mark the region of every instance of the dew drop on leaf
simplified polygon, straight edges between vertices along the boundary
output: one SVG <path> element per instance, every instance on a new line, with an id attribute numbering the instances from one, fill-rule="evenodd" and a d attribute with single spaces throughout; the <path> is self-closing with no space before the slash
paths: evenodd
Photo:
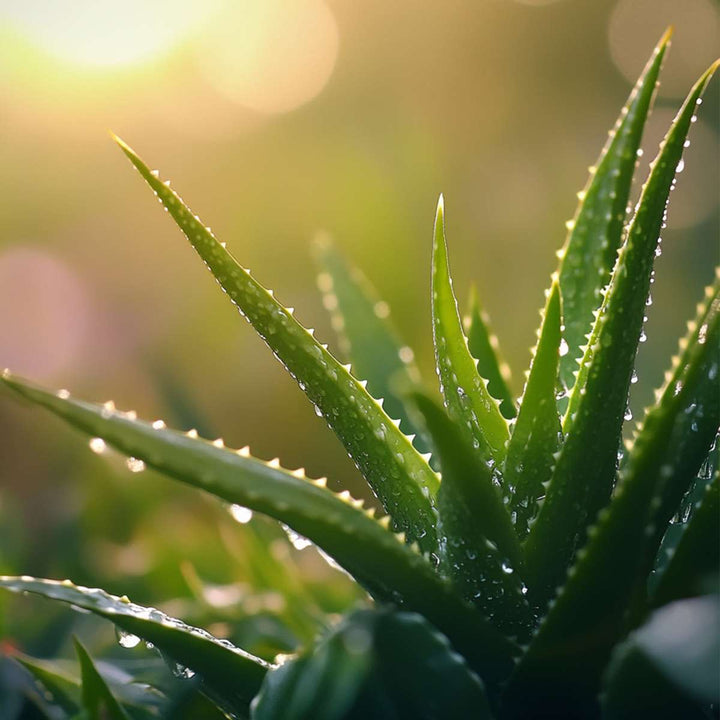
<path id="1" fill-rule="evenodd" d="M 125 648 L 133 648 L 137 646 L 141 641 L 139 637 L 133 634 L 116 627 L 115 631 L 118 643 Z"/>

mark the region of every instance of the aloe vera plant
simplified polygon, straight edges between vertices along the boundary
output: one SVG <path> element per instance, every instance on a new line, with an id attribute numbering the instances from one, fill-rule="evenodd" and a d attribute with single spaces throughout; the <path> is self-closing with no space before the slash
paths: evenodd
<path id="1" fill-rule="evenodd" d="M 692 88 L 665 137 L 633 212 L 627 210 L 641 139 L 670 35 L 665 33 L 621 112 L 583 192 L 549 289 L 523 394 L 515 401 L 487 319 L 475 299 L 464 326 L 452 285 L 442 197 L 435 218 L 432 260 L 432 328 L 442 403 L 424 388 L 410 350 L 401 343 L 369 285 L 327 241 L 318 245 L 319 285 L 348 358 L 338 359 L 252 276 L 173 191 L 123 140 L 117 143 L 196 250 L 226 294 L 272 350 L 336 434 L 377 498 L 377 510 L 304 475 L 213 441 L 136 419 L 135 414 L 75 399 L 66 390 L 49 391 L 4 370 L 1 385 L 87 434 L 97 449 L 108 445 L 140 464 L 231 503 L 268 515 L 314 543 L 368 592 L 368 604 L 348 614 L 295 656 L 269 663 L 164 613 L 69 581 L 1 576 L 0 587 L 69 604 L 112 621 L 128 648 L 143 639 L 159 650 L 204 700 L 191 717 L 314 718 L 536 718 L 712 717 L 717 712 L 719 488 L 716 438 L 720 424 L 720 274 L 707 289 L 656 398 L 624 447 L 622 441 L 628 394 L 668 198 L 698 105 L 717 63 Z M 82 677 L 72 680 L 50 662 L 18 658 L 46 690 L 44 705 L 58 717 L 140 717 L 142 710 L 99 673 L 85 647 L 77 645 Z M 683 531 L 671 538 L 667 530 L 680 506 L 687 516 Z M 182 717 L 177 705 L 160 705 L 166 717 Z"/>

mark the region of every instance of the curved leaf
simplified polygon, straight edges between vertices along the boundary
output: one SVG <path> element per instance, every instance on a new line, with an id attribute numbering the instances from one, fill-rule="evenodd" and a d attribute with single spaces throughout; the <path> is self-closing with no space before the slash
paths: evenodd
<path id="1" fill-rule="evenodd" d="M 519 414 L 513 427 L 503 471 L 503 491 L 508 498 L 511 517 L 517 533 L 521 540 L 527 535 L 531 522 L 537 513 L 540 498 L 545 494 L 546 486 L 550 479 L 561 437 L 560 420 L 555 402 L 562 318 L 559 286 L 555 279 L 548 296 L 541 331 L 520 405 Z"/>
<path id="2" fill-rule="evenodd" d="M 81 643 L 75 637 L 74 644 L 80 665 L 82 686 L 82 703 L 89 720 L 130 720 L 128 715 L 115 698 L 97 669 L 91 657 Z"/>
<path id="3" fill-rule="evenodd" d="M 128 599 L 111 595 L 99 589 L 77 586 L 67 580 L 59 581 L 22 577 L 0 576 L 0 587 L 18 593 L 28 592 L 84 609 L 111 621 L 123 632 L 150 642 L 165 655 L 184 668 L 189 668 L 201 678 L 203 690 L 236 712 L 244 712 L 259 689 L 264 676 L 271 665 L 243 651 L 224 640 L 219 640 L 203 630 L 192 627 L 157 610 L 132 603 Z"/>
<path id="4" fill-rule="evenodd" d="M 382 609 L 358 611 L 347 617 L 313 649 L 268 674 L 253 714 L 253 720 L 330 720 L 372 718 L 379 720 L 394 720 L 398 718 L 416 718 L 444 720 L 491 717 L 482 682 L 450 647 L 449 642 L 419 615 Z"/>
<path id="5" fill-rule="evenodd" d="M 691 520 L 682 535 L 679 543 L 667 566 L 661 575 L 652 598 L 652 606 L 657 607 L 699 593 L 701 584 L 706 578 L 716 576 L 720 567 L 720 476 L 716 473 L 715 477 L 708 487 Z"/>
<path id="6" fill-rule="evenodd" d="M 415 392 L 411 397 L 424 419 L 440 460 L 443 478 L 438 495 L 438 506 L 443 547 L 441 569 L 452 579 L 466 599 L 471 601 L 493 620 L 494 625 L 506 634 L 527 639 L 532 620 L 522 580 L 522 555 L 520 546 L 498 488 L 494 485 L 492 475 L 486 464 L 476 456 L 464 437 L 441 408 L 425 395 Z"/>
<path id="7" fill-rule="evenodd" d="M 559 279 L 563 299 L 564 327 L 563 336 L 567 344 L 567 351 L 560 359 L 560 378 L 565 387 L 571 389 L 575 382 L 578 356 L 593 323 L 592 312 L 600 306 L 602 299 L 602 290 L 608 283 L 620 244 L 631 185 L 644 126 L 650 111 L 660 70 L 672 33 L 670 28 L 660 40 L 620 114 L 584 189 L 579 195 L 580 201 L 574 218 L 569 224 L 569 231 L 564 247 L 560 252 Z"/>
<path id="8" fill-rule="evenodd" d="M 654 613 L 646 625 L 635 632 L 616 651 L 606 677 L 606 689 L 602 699 L 603 716 L 611 720 L 628 720 L 648 717 L 671 720 L 678 718 L 692 720 L 710 717 L 703 705 L 720 701 L 720 601 L 717 595 L 675 602 Z"/>
<path id="9" fill-rule="evenodd" d="M 362 384 L 317 341 L 293 316 L 293 312 L 282 305 L 240 265 L 226 249 L 187 207 L 178 195 L 159 179 L 125 143 L 116 138 L 120 147 L 166 208 L 232 301 L 273 351 L 331 427 L 387 511 L 397 529 L 404 531 L 410 540 L 416 540 L 424 551 L 433 552 L 436 548 L 435 529 L 435 513 L 431 502 L 438 485 L 437 477 L 409 440 L 367 392 Z"/>
<path id="10" fill-rule="evenodd" d="M 424 615 L 445 633 L 484 677 L 500 679 L 510 671 L 517 648 L 489 624 L 477 610 L 467 605 L 435 571 L 427 560 L 387 529 L 388 523 L 379 522 L 360 510 L 359 504 L 346 494 L 339 496 L 326 489 L 323 481 L 311 482 L 271 464 L 249 457 L 243 451 L 235 452 L 185 434 L 140 422 L 124 413 L 71 399 L 64 391 L 58 395 L 24 383 L 6 373 L 0 380 L 26 398 L 45 407 L 90 435 L 104 440 L 125 454 L 144 461 L 148 466 L 188 484 L 210 492 L 228 502 L 242 505 L 275 518 L 314 542 L 332 557 L 376 597 L 389 599 Z"/>
<path id="11" fill-rule="evenodd" d="M 679 499 L 705 457 L 720 423 L 720 399 L 716 381 L 717 368 L 720 363 L 720 304 L 710 294 L 710 312 L 701 309 L 702 325 L 693 326 L 695 335 L 704 337 L 703 343 L 687 339 L 680 365 L 684 368 L 677 381 L 667 383 L 657 404 L 648 412 L 620 478 L 612 503 L 600 513 L 597 525 L 591 529 L 587 546 L 578 553 L 577 561 L 511 678 L 505 694 L 512 717 L 523 717 L 528 702 L 545 704 L 552 713 L 580 717 L 591 712 L 594 706 L 601 674 L 614 644 L 621 636 L 630 602 L 639 586 L 644 586 L 664 528 L 656 527 L 658 509 L 667 504 L 667 497 Z"/>
<path id="12" fill-rule="evenodd" d="M 685 101 L 665 138 L 643 190 L 592 332 L 563 423 L 566 436 L 556 464 L 546 498 L 525 544 L 528 584 L 538 603 L 543 605 L 552 597 L 572 562 L 576 551 L 584 543 L 588 526 L 594 521 L 600 509 L 608 502 L 614 481 L 622 427 L 636 352 L 641 333 L 656 247 L 670 190 L 697 104 L 718 64 L 714 64 L 698 81 Z"/>
<path id="13" fill-rule="evenodd" d="M 341 341 L 341 348 L 352 365 L 353 374 L 367 381 L 367 388 L 374 398 L 384 398 L 383 408 L 390 417 L 401 419 L 400 429 L 416 435 L 419 430 L 408 416 L 397 390 L 404 391 L 419 384 L 420 377 L 411 348 L 402 344 L 390 321 L 388 304 L 379 299 L 374 289 L 357 267 L 350 266 L 327 237 L 315 243 L 315 255 L 320 271 L 318 286 L 323 295 L 323 303 L 332 316 L 332 323 Z M 421 438 L 415 438 L 412 443 L 423 453 L 428 451 Z"/>
<path id="14" fill-rule="evenodd" d="M 444 228 L 444 203 L 441 195 L 438 205 L 434 233 L 432 273 L 432 304 L 433 332 L 437 370 L 445 404 L 451 417 L 461 427 L 476 450 L 483 456 L 498 464 L 505 456 L 505 446 L 509 436 L 507 422 L 500 412 L 499 402 L 491 396 L 487 388 L 487 381 L 478 374 L 477 363 L 470 353 L 464 333 L 450 276 Z"/>
<path id="15" fill-rule="evenodd" d="M 477 360 L 477 370 L 480 376 L 488 380 L 487 388 L 489 393 L 500 402 L 500 410 L 504 417 L 509 420 L 516 416 L 515 400 L 509 386 L 510 378 L 510 369 L 500 355 L 499 344 L 497 337 L 491 329 L 490 318 L 480 305 L 477 292 L 474 285 L 471 289 L 469 304 L 469 313 L 465 323 L 468 348 L 472 357 Z"/>

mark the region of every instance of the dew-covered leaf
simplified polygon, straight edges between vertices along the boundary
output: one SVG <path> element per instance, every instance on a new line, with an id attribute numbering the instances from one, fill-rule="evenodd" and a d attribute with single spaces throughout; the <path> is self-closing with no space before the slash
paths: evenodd
<path id="1" fill-rule="evenodd" d="M 560 252 L 559 279 L 563 299 L 564 325 L 563 336 L 567 344 L 567 351 L 560 359 L 560 378 L 564 386 L 571 390 L 575 382 L 576 363 L 593 323 L 592 312 L 600 306 L 602 300 L 601 291 L 608 283 L 621 239 L 630 190 L 644 127 L 649 114 L 661 65 L 670 40 L 671 31 L 667 31 L 661 39 L 621 112 L 584 189 L 579 195 L 580 201 L 574 218 L 569 224 L 569 231 L 564 247 Z"/>
<path id="2" fill-rule="evenodd" d="M 436 365 L 445 404 L 451 417 L 462 428 L 478 454 L 499 464 L 505 456 L 505 446 L 508 439 L 508 423 L 499 410 L 499 401 L 492 397 L 487 388 L 487 380 L 478 375 L 477 364 L 469 351 L 451 281 L 444 225 L 444 204 L 441 196 L 438 204 L 434 230 L 432 273 L 432 315 Z"/>
<path id="3" fill-rule="evenodd" d="M 482 674 L 497 678 L 508 672 L 517 648 L 490 625 L 476 609 L 466 604 L 448 583 L 436 573 L 428 560 L 388 530 L 388 524 L 376 520 L 347 495 L 338 496 L 324 487 L 324 482 L 313 483 L 299 473 L 295 475 L 277 466 L 176 431 L 165 429 L 161 423 L 147 424 L 116 410 L 71 399 L 64 393 L 51 393 L 6 374 L 0 376 L 0 381 L 26 398 L 43 406 L 93 437 L 169 476 L 213 494 L 229 503 L 241 505 L 273 517 L 314 542 L 344 568 L 376 598 L 389 599 L 424 615 L 448 636 Z"/>
<path id="4" fill-rule="evenodd" d="M 405 433 L 418 435 L 419 428 L 415 427 L 406 411 L 400 394 L 417 385 L 421 380 L 412 350 L 401 342 L 389 318 L 389 305 L 382 300 L 359 269 L 349 264 L 328 238 L 324 237 L 315 243 L 315 256 L 319 267 L 318 286 L 323 295 L 324 306 L 331 314 L 333 327 L 338 334 L 343 352 L 352 365 L 352 374 L 367 382 L 367 388 L 373 397 L 384 399 L 383 408 L 388 415 L 401 421 L 400 427 Z M 413 443 L 421 452 L 428 452 L 419 436 Z"/>
<path id="5" fill-rule="evenodd" d="M 179 196 L 157 177 L 127 145 L 118 139 L 121 149 L 153 190 L 233 302 L 284 365 L 341 441 L 354 462 L 382 503 L 397 529 L 405 532 L 409 540 L 417 540 L 424 551 L 432 552 L 436 549 L 435 514 L 431 500 L 437 488 L 437 477 L 424 459 L 358 380 L 315 339 L 294 317 L 292 311 L 275 300 L 273 294 L 256 281 L 186 206 Z"/>
<path id="6" fill-rule="evenodd" d="M 673 601 L 701 593 L 703 583 L 712 578 L 716 585 L 716 591 L 720 592 L 717 575 L 720 570 L 720 476 L 716 473 L 714 480 L 707 486 L 705 493 L 683 533 L 676 549 L 659 579 L 651 599 L 652 606 L 658 607 Z"/>
<path id="7" fill-rule="evenodd" d="M 271 666 L 223 640 L 219 640 L 203 630 L 191 627 L 153 608 L 144 607 L 94 588 L 77 586 L 68 581 L 57 581 L 27 577 L 0 576 L 0 587 L 18 593 L 28 592 L 75 606 L 112 621 L 121 632 L 121 644 L 131 648 L 142 639 L 151 643 L 182 670 L 182 674 L 189 676 L 195 673 L 201 678 L 203 691 L 220 700 L 232 711 L 244 712 L 259 688 L 265 674 Z"/>
<path id="8" fill-rule="evenodd" d="M 507 702 L 514 712 L 511 717 L 522 716 L 528 697 L 535 703 L 545 703 L 558 715 L 589 712 L 594 705 L 601 674 L 614 644 L 621 636 L 630 604 L 645 585 L 662 533 L 657 526 L 659 508 L 672 505 L 667 498 L 679 499 L 705 457 L 720 424 L 720 393 L 715 379 L 720 357 L 720 305 L 710 291 L 706 306 L 700 307 L 699 317 L 705 319 L 701 325 L 692 324 L 692 335 L 683 342 L 685 349 L 679 362 L 684 371 L 677 377 L 671 373 L 656 405 L 649 409 L 627 460 L 623 466 L 612 502 L 599 515 L 597 524 L 589 531 L 587 546 L 578 553 L 576 562 L 515 671 L 506 692 Z"/>
<path id="9" fill-rule="evenodd" d="M 441 464 L 442 481 L 438 495 L 438 509 L 440 516 L 440 536 L 443 540 L 440 569 L 451 578 L 465 598 L 478 606 L 504 633 L 522 638 L 528 634 L 532 621 L 522 581 L 522 555 L 520 546 L 498 488 L 493 481 L 492 471 L 477 455 L 443 410 L 424 394 L 415 393 L 410 396 L 423 417 Z"/>
<path id="10" fill-rule="evenodd" d="M 720 700 L 720 596 L 714 595 L 675 602 L 655 612 L 646 624 L 636 631 L 616 649 L 606 674 L 602 699 L 603 717 L 609 720 L 634 720 L 638 718 L 657 718 L 661 720 L 701 720 L 712 716 L 707 706 Z"/>
<path id="11" fill-rule="evenodd" d="M 510 379 L 510 369 L 501 356 L 497 337 L 491 328 L 489 316 L 481 306 L 476 289 L 473 285 L 470 292 L 469 313 L 466 319 L 466 328 L 468 348 L 472 357 L 477 360 L 477 370 L 480 376 L 488 380 L 487 387 L 488 392 L 496 399 L 500 401 L 500 411 L 506 419 L 512 419 L 516 414 L 515 401 L 509 385 Z"/>
<path id="12" fill-rule="evenodd" d="M 74 638 L 74 644 L 81 671 L 82 695 L 82 703 L 88 720 L 130 720 L 129 716 L 114 696 L 96 667 L 88 652 L 78 640 Z"/>
<path id="13" fill-rule="evenodd" d="M 347 617 L 312 649 L 268 674 L 253 714 L 253 720 L 330 720 L 372 718 L 379 720 L 394 720 L 398 718 L 419 718 L 442 720 L 492 717 L 482 682 L 453 650 L 448 640 L 419 615 L 387 609 L 357 611 Z"/>
<path id="14" fill-rule="evenodd" d="M 538 501 L 545 493 L 545 485 L 550 479 L 554 462 L 554 455 L 558 450 L 561 435 L 560 420 L 555 401 L 562 319 L 560 293 L 557 281 L 554 281 L 547 300 L 541 332 L 531 365 L 527 382 L 521 399 L 519 413 L 512 430 L 503 472 L 503 492 L 509 500 L 509 507 L 516 532 L 521 540 L 527 535 L 529 524 L 537 513 Z"/>
<path id="15" fill-rule="evenodd" d="M 656 248 L 669 194 L 698 102 L 716 67 L 714 64 L 694 86 L 670 128 L 644 186 L 589 341 L 563 422 L 565 437 L 544 502 L 525 544 L 528 584 L 538 603 L 543 606 L 552 596 L 563 578 L 577 551 L 584 543 L 588 526 L 593 523 L 599 510 L 608 502 L 614 481 L 623 422 L 637 348 L 641 335 Z"/>

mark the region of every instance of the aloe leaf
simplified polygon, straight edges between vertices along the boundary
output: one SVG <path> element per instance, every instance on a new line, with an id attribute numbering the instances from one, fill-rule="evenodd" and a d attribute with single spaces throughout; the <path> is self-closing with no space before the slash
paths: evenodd
<path id="1" fill-rule="evenodd" d="M 699 719 L 710 717 L 707 705 L 720 701 L 720 601 L 718 596 L 706 596 L 673 603 L 654 613 L 646 624 L 630 636 L 616 651 L 607 672 L 602 700 L 603 716 L 611 720 L 629 720 L 642 717 L 672 720 L 678 718 Z"/>
<path id="2" fill-rule="evenodd" d="M 584 542 L 587 529 L 609 498 L 613 486 L 622 427 L 635 357 L 641 333 L 656 247 L 670 190 L 697 104 L 717 65 L 715 63 L 697 82 L 680 110 L 662 144 L 642 193 L 593 329 L 563 423 L 566 436 L 555 467 L 545 500 L 525 544 L 528 584 L 540 606 L 550 599 L 561 582 L 577 550 Z"/>
<path id="3" fill-rule="evenodd" d="M 677 499 L 689 483 L 706 455 L 720 423 L 720 399 L 716 381 L 717 368 L 720 363 L 720 303 L 709 293 L 708 308 L 702 307 L 699 316 L 705 320 L 701 325 L 692 324 L 693 331 L 683 344 L 685 348 L 679 364 L 683 372 L 671 375 L 655 406 L 648 410 L 627 462 L 623 467 L 611 505 L 600 513 L 597 525 L 590 532 L 587 546 L 578 553 L 577 561 L 511 678 L 505 695 L 513 717 L 522 717 L 528 697 L 534 702 L 547 703 L 560 717 L 565 713 L 589 713 L 594 705 L 601 674 L 613 646 L 623 631 L 625 614 L 638 585 L 645 582 L 659 543 L 657 512 L 669 496 Z"/>
<path id="4" fill-rule="evenodd" d="M 475 608 L 468 606 L 434 570 L 428 560 L 388 530 L 388 523 L 381 523 L 359 509 L 360 502 L 351 500 L 348 494 L 339 496 L 324 487 L 324 481 L 313 483 L 278 467 L 191 436 L 161 427 L 162 423 L 146 424 L 116 410 L 73 400 L 63 391 L 58 394 L 42 390 L 5 373 L 0 380 L 27 399 L 43 406 L 93 437 L 102 439 L 126 455 L 144 461 L 146 465 L 188 484 L 207 491 L 228 502 L 241 505 L 273 517 L 314 542 L 332 557 L 375 597 L 392 600 L 414 611 L 422 613 L 451 639 L 483 676 L 498 679 L 508 672 L 517 648 L 490 625 Z"/>
<path id="5" fill-rule="evenodd" d="M 445 404 L 451 417 L 460 425 L 478 452 L 497 465 L 503 459 L 509 434 L 507 422 L 500 412 L 497 400 L 490 395 L 487 386 L 487 381 L 478 374 L 477 363 L 470 353 L 463 330 L 450 275 L 444 227 L 444 203 L 441 195 L 438 205 L 434 231 L 432 274 L 432 306 L 433 332 L 437 370 Z"/>
<path id="6" fill-rule="evenodd" d="M 209 268 L 219 284 L 297 382 L 341 441 L 354 462 L 382 503 L 397 529 L 402 530 L 412 540 L 416 540 L 424 551 L 433 552 L 436 546 L 434 514 L 431 499 L 437 489 L 437 477 L 412 444 L 347 368 L 335 359 L 293 316 L 293 312 L 274 299 L 273 294 L 255 280 L 186 206 L 178 195 L 159 179 L 125 143 L 116 138 L 119 146 L 152 189 Z"/>
<path id="7" fill-rule="evenodd" d="M 716 473 L 715 478 L 706 489 L 705 494 L 681 537 L 680 541 L 667 566 L 662 573 L 652 597 L 651 604 L 656 607 L 699 593 L 703 580 L 717 574 L 720 563 L 720 476 Z"/>
<path id="8" fill-rule="evenodd" d="M 89 720 L 130 720 L 128 715 L 115 698 L 97 669 L 91 657 L 79 641 L 75 638 L 74 643 L 81 669 L 82 689 L 82 702 Z"/>
<path id="9" fill-rule="evenodd" d="M 555 279 L 548 296 L 539 338 L 522 398 L 518 416 L 513 427 L 503 471 L 503 489 L 509 500 L 509 507 L 516 532 L 521 540 L 527 535 L 530 523 L 537 513 L 539 499 L 545 494 L 545 486 L 550 479 L 554 463 L 554 456 L 560 444 L 561 430 L 555 399 L 557 380 L 562 317 L 559 285 Z"/>
<path id="10" fill-rule="evenodd" d="M 379 299 L 374 289 L 358 268 L 348 264 L 328 238 L 322 238 L 315 243 L 315 256 L 319 267 L 318 286 L 323 295 L 323 303 L 331 314 L 333 327 L 341 340 L 341 348 L 352 365 L 353 374 L 367 381 L 367 389 L 375 398 L 384 398 L 383 410 L 391 417 L 401 419 L 400 429 L 417 436 L 419 430 L 408 416 L 398 391 L 403 392 L 419 384 L 420 378 L 412 350 L 401 342 L 389 318 L 388 304 Z M 428 452 L 420 436 L 412 441 L 421 452 Z"/>
<path id="11" fill-rule="evenodd" d="M 491 717 L 482 682 L 452 649 L 447 639 L 418 614 L 381 609 L 358 611 L 347 617 L 312 649 L 269 674 L 258 698 L 252 720 L 297 720 L 311 717 L 315 720 L 336 720 L 348 718 L 371 718 L 382 720 L 411 717 L 455 719 Z"/>
<path id="12" fill-rule="evenodd" d="M 151 643 L 166 656 L 183 668 L 188 668 L 201 678 L 203 690 L 220 698 L 235 711 L 244 712 L 259 688 L 263 678 L 270 665 L 223 640 L 218 640 L 205 631 L 191 627 L 153 608 L 144 607 L 100 590 L 77 586 L 67 580 L 62 582 L 28 577 L 0 576 L 0 587 L 15 592 L 29 592 L 87 610 L 111 621 L 124 633 L 125 643 L 129 646 L 140 637 Z"/>
<path id="13" fill-rule="evenodd" d="M 55 664 L 18 654 L 13 656 L 15 660 L 28 670 L 31 674 L 41 685 L 43 698 L 69 716 L 73 716 L 80 710 L 81 687 L 79 681 L 65 674 Z"/>
<path id="14" fill-rule="evenodd" d="M 532 620 L 521 577 L 523 554 L 498 488 L 494 483 L 490 469 L 476 454 L 443 410 L 424 394 L 415 392 L 410 396 L 424 419 L 440 460 L 442 471 L 442 481 L 438 495 L 438 509 L 440 517 L 440 535 L 443 539 L 441 570 L 451 578 L 465 598 L 481 609 L 503 633 L 523 638 L 528 633 Z"/>
<path id="15" fill-rule="evenodd" d="M 563 336 L 567 344 L 567 351 L 560 359 L 560 379 L 566 388 L 571 389 L 574 384 L 578 357 L 593 323 L 592 312 L 598 308 L 602 299 L 601 291 L 608 283 L 621 239 L 628 200 L 644 127 L 650 111 L 659 73 L 672 33 L 671 28 L 661 38 L 621 112 L 584 189 L 579 194 L 580 201 L 574 218 L 569 224 L 569 230 L 564 247 L 560 252 L 559 279 L 563 299 L 564 327 Z"/>
<path id="16" fill-rule="evenodd" d="M 497 337 L 491 329 L 490 318 L 480 304 L 477 292 L 473 285 L 470 292 L 469 312 L 466 322 L 467 343 L 470 353 L 477 361 L 477 370 L 480 376 L 488 379 L 487 389 L 490 394 L 500 402 L 500 411 L 506 419 L 512 419 L 516 414 L 514 398 L 509 386 L 510 378 L 510 369 L 501 356 Z"/>

